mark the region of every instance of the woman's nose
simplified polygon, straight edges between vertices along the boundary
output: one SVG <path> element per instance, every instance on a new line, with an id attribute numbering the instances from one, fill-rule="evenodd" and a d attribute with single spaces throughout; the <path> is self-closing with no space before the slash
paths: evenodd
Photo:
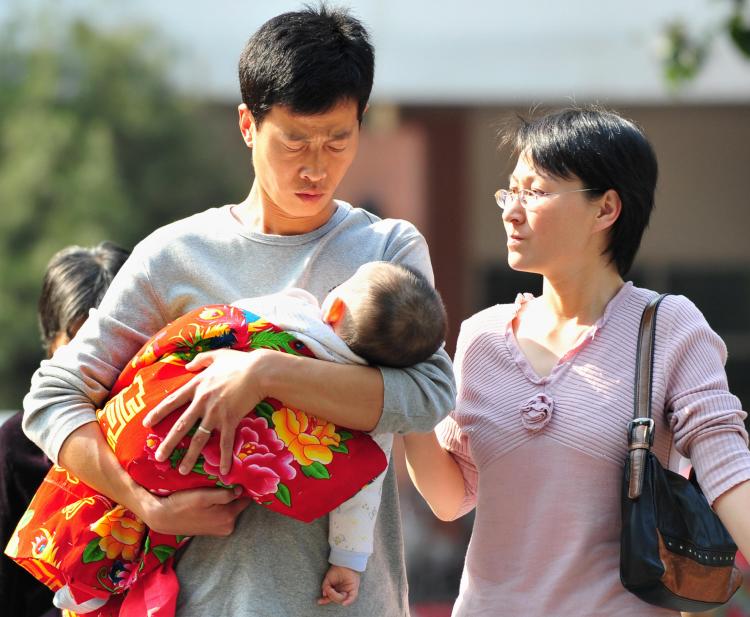
<path id="1" fill-rule="evenodd" d="M 502 211 L 502 219 L 506 222 L 518 222 L 523 220 L 525 216 L 525 210 L 520 200 L 516 197 L 512 202 L 508 203 Z"/>

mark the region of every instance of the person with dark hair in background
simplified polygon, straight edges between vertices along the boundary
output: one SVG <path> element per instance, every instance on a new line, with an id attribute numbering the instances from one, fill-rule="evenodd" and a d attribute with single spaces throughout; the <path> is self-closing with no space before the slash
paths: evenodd
<path id="1" fill-rule="evenodd" d="M 103 242 L 95 247 L 89 248 L 70 246 L 56 253 L 47 265 L 38 306 L 38 316 L 43 348 L 49 360 L 56 350 L 71 340 L 87 317 L 89 310 L 97 306 L 115 275 L 128 256 L 127 251 L 110 242 Z M 51 465 L 50 461 L 24 434 L 21 426 L 23 414 L 19 412 L 10 417 L 0 428 L 0 548 L 6 546 L 18 522 Z M 3 554 L 0 558 L 0 605 L 4 614 L 30 617 L 58 615 L 59 611 L 52 607 L 52 592 Z"/>
<path id="2" fill-rule="evenodd" d="M 519 294 L 515 303 L 487 308 L 462 323 L 455 360 L 458 389 L 457 409 L 431 433 L 405 435 L 407 462 L 414 484 L 440 519 L 453 520 L 476 507 L 476 515 L 454 616 L 517 615 L 548 617 L 619 616 L 664 617 L 678 613 L 647 604 L 625 589 L 619 580 L 622 473 L 628 450 L 627 428 L 633 415 L 636 357 L 641 314 L 656 293 L 625 281 L 653 208 L 658 164 L 651 146 L 638 126 L 612 112 L 592 108 L 563 110 L 521 124 L 510 140 L 518 159 L 507 188 L 495 194 L 507 235 L 508 262 L 512 269 L 543 275 L 542 295 Z M 674 471 L 681 455 L 691 459 L 704 493 L 743 552 L 750 552 L 750 457 L 740 401 L 729 392 L 724 367 L 727 349 L 692 302 L 683 296 L 670 295 L 661 303 L 655 337 L 653 403 L 655 438 L 653 453 Z"/>
<path id="3" fill-rule="evenodd" d="M 325 516 L 307 525 L 254 505 L 223 488 L 190 490 L 159 498 L 137 485 L 119 465 L 101 433 L 94 414 L 125 364 L 148 338 L 173 319 L 199 306 L 270 294 L 292 287 L 304 288 L 321 302 L 327 291 L 370 261 L 387 261 L 412 266 L 434 284 L 427 245 L 413 225 L 402 220 L 383 220 L 333 197 L 354 158 L 374 75 L 374 53 L 364 26 L 345 11 L 319 7 L 281 15 L 266 22 L 250 39 L 240 59 L 239 72 L 243 103 L 239 106 L 239 131 L 251 152 L 255 176 L 249 195 L 242 203 L 213 208 L 158 230 L 136 246 L 123 271 L 71 345 L 37 371 L 25 401 L 24 429 L 48 455 L 89 485 L 131 510 L 152 530 L 195 537 L 180 555 L 175 569 L 180 582 L 177 615 L 315 616 L 347 609 L 316 604 L 327 567 L 329 521 Z M 148 426 L 188 404 L 156 454 L 165 461 L 184 434 L 198 426 L 179 468 L 187 474 L 214 430 L 220 435 L 222 473 L 229 472 L 235 427 L 258 401 L 270 396 L 338 425 L 379 433 L 430 430 L 455 404 L 455 388 L 450 360 L 442 349 L 412 368 L 369 367 L 333 363 L 260 349 L 248 354 L 224 349 L 200 354 L 187 367 L 199 374 L 158 406 L 143 420 Z M 363 578 L 356 614 L 374 617 L 408 615 L 408 601 L 395 477 L 391 466 L 385 477 L 372 557 Z"/>

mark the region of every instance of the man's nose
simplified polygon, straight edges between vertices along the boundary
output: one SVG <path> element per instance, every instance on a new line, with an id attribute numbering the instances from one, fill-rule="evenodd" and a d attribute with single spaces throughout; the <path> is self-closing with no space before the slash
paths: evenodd
<path id="1" fill-rule="evenodd" d="M 326 178 L 326 167 L 324 158 L 319 151 L 315 151 L 310 154 L 301 169 L 301 176 L 308 181 L 314 183 L 320 182 Z"/>

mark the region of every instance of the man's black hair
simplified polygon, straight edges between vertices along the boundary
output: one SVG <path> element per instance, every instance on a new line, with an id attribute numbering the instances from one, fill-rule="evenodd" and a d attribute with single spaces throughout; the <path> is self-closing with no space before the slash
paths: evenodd
<path id="1" fill-rule="evenodd" d="M 284 13 L 267 21 L 250 39 L 242 52 L 239 63 L 239 79 L 242 98 L 259 126 L 273 105 L 287 106 L 293 113 L 309 115 L 325 113 L 343 101 L 350 100 L 357 102 L 358 117 L 361 122 L 371 92 L 374 74 L 374 52 L 364 25 L 343 9 L 322 6 L 316 7 L 309 6 L 300 11 Z"/>

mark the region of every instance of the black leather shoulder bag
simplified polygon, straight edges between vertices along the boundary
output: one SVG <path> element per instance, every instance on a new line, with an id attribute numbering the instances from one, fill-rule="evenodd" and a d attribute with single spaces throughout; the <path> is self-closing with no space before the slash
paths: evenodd
<path id="1" fill-rule="evenodd" d="M 651 450 L 654 438 L 654 422 L 651 415 L 652 370 L 657 307 L 665 295 L 653 299 L 644 311 L 640 327 L 635 385 L 635 415 L 628 427 L 629 454 L 625 462 L 622 490 L 622 517 L 620 575 L 623 585 L 642 600 L 661 607 L 682 611 L 705 611 L 727 602 L 741 584 L 742 576 L 734 564 L 737 547 L 699 487 L 693 472 L 689 479 L 663 468 Z"/>

